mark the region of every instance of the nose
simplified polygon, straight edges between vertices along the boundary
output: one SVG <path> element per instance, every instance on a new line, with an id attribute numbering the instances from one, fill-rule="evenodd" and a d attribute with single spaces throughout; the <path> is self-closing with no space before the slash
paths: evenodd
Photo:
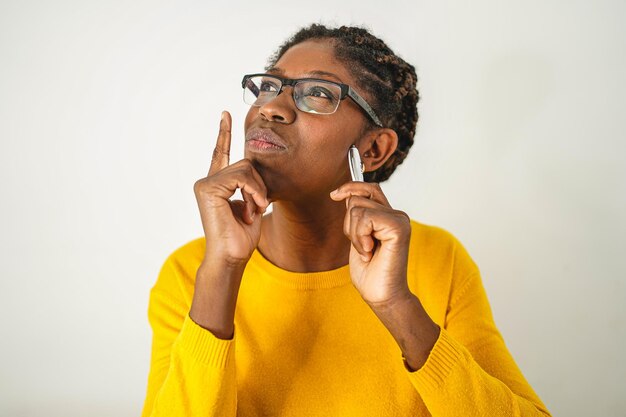
<path id="1" fill-rule="evenodd" d="M 295 103 L 293 99 L 293 94 L 292 87 L 285 86 L 279 94 L 275 97 L 259 107 L 259 114 L 267 120 L 286 124 L 290 124 L 295 120 L 296 114 Z"/>

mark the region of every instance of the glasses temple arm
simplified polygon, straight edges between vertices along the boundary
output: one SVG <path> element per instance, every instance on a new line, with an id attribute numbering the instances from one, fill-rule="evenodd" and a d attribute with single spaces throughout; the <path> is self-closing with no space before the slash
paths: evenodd
<path id="1" fill-rule="evenodd" d="M 374 111 L 366 101 L 359 95 L 348 86 L 347 95 L 355 101 L 359 106 L 363 108 L 366 112 L 372 119 L 377 126 L 382 127 L 384 126 Z"/>

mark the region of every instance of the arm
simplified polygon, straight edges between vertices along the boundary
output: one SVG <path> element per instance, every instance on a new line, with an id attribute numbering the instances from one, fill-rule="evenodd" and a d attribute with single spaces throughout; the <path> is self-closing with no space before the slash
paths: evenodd
<path id="1" fill-rule="evenodd" d="M 174 256 L 167 260 L 151 293 L 149 316 L 154 333 L 150 376 L 143 416 L 235 416 L 237 406 L 234 349 L 234 315 L 237 297 L 244 269 L 260 237 L 261 216 L 269 203 L 266 197 L 267 191 L 261 178 L 248 159 L 229 165 L 231 137 L 231 118 L 227 112 L 223 112 L 219 132 L 208 175 L 194 183 L 194 189 L 207 242 L 201 266 L 197 269 L 192 301 L 188 291 L 182 295 L 181 289 L 191 287 L 189 278 L 191 267 L 184 272 L 179 263 L 190 262 L 190 257 L 182 253 L 178 262 Z M 238 188 L 242 191 L 243 200 L 229 200 Z"/>
<path id="2" fill-rule="evenodd" d="M 493 321 L 488 301 L 477 269 L 460 243 L 453 239 L 453 270 L 450 283 L 450 296 L 442 329 L 433 322 L 417 297 L 409 290 L 408 261 L 411 231 L 410 221 L 405 213 L 392 209 L 378 184 L 350 182 L 331 193 L 331 199 L 346 200 L 346 216 L 344 222 L 344 232 L 351 241 L 350 270 L 352 281 L 362 297 L 389 331 L 400 347 L 409 367 L 418 370 L 407 374 L 431 414 L 435 417 L 466 415 L 493 416 L 549 416 L 548 411 L 526 381 L 510 355 Z M 424 282 L 441 282 L 447 279 L 443 276 L 436 278 L 423 276 Z M 430 260 L 424 259 L 421 264 L 428 265 Z M 420 282 L 420 274 L 413 281 Z M 429 294 L 424 293 L 425 301 Z"/>
<path id="3" fill-rule="evenodd" d="M 495 416 L 550 416 L 549 412 L 525 379 L 508 351 L 494 323 L 480 276 L 476 273 L 467 279 L 458 290 L 449 306 L 445 327 L 435 334 L 435 342 L 432 346 L 432 323 L 415 295 L 384 309 L 378 308 L 375 312 L 397 340 L 410 367 L 418 370 L 408 373 L 409 378 L 420 394 L 431 414 L 436 417 L 466 415 Z"/>
<path id="4" fill-rule="evenodd" d="M 184 279 L 182 268 L 170 257 L 165 263 L 161 271 L 157 282 L 150 295 L 149 318 L 153 333 L 152 353 L 147 392 L 142 417 L 153 416 L 186 416 L 191 415 L 214 416 L 235 416 L 237 397 L 234 350 L 235 344 L 234 338 L 229 340 L 220 339 L 212 333 L 195 323 L 188 314 L 189 308 L 188 295 L 182 291 L 188 281 Z"/>

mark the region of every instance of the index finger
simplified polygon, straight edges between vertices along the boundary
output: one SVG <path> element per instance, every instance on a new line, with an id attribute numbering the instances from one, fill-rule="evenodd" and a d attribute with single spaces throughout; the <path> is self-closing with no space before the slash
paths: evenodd
<path id="1" fill-rule="evenodd" d="M 391 206 L 378 183 L 354 182 L 349 182 L 344 184 L 329 194 L 333 200 L 338 201 L 346 199 L 352 196 L 363 197 L 374 201 L 387 207 L 391 207 Z"/>
<path id="2" fill-rule="evenodd" d="M 208 175 L 211 175 L 229 165 L 229 159 L 231 140 L 231 134 L 232 118 L 228 111 L 223 111 L 220 123 L 220 128 L 215 148 L 212 156 L 211 163 Z"/>

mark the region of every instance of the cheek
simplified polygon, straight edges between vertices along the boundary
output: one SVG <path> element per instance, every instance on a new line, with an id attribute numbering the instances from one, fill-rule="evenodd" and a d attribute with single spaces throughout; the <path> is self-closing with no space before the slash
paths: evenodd
<path id="1" fill-rule="evenodd" d="M 354 134 L 348 135 L 347 129 L 328 129 L 327 126 L 311 125 L 302 131 L 300 146 L 297 153 L 299 154 L 298 162 L 304 168 L 315 170 L 320 176 L 333 178 L 344 173 L 348 166 L 347 157 L 349 147 L 354 141 Z"/>
<path id="2" fill-rule="evenodd" d="M 248 127 L 253 121 L 255 116 L 258 111 L 258 109 L 254 107 L 251 106 L 246 114 L 244 122 L 244 127 L 247 132 Z"/>

